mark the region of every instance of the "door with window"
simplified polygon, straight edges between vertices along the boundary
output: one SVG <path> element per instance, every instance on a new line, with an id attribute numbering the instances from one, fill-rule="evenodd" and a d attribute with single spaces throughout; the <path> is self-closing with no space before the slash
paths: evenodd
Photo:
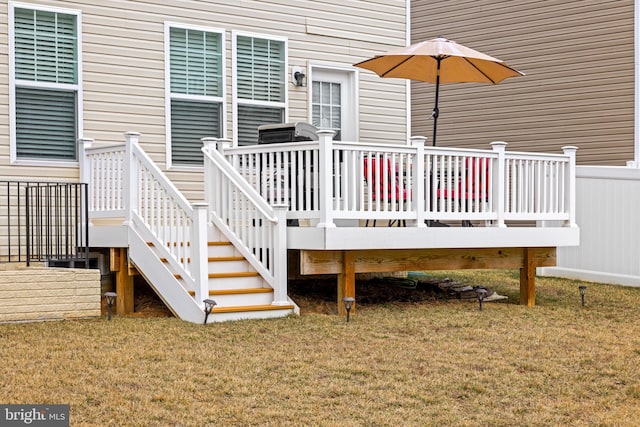
<path id="1" fill-rule="evenodd" d="M 355 81 L 355 71 L 317 67 L 312 67 L 311 100 L 311 123 L 320 129 L 330 129 L 336 131 L 335 140 L 357 141 L 358 137 L 357 131 L 358 127 L 357 121 Z"/>

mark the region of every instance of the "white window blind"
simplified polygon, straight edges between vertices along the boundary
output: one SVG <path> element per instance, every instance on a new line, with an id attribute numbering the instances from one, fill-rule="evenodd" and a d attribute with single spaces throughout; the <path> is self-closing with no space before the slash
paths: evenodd
<path id="1" fill-rule="evenodd" d="M 312 85 L 312 122 L 317 128 L 334 130 L 336 133 L 334 140 L 341 140 L 342 114 L 341 89 L 341 84 L 332 82 L 314 81 Z"/>
<path id="2" fill-rule="evenodd" d="M 15 100 L 15 135 L 16 157 L 21 158 L 60 160 L 76 160 L 76 143 L 78 131 L 77 118 L 78 50 L 77 15 L 41 10 L 15 8 L 13 24 L 14 28 L 14 50 Z"/>
<path id="3" fill-rule="evenodd" d="M 236 52 L 237 106 L 238 145 L 245 145 L 256 144 L 258 139 L 258 126 L 265 124 L 281 123 L 285 116 L 286 88 L 286 46 L 284 41 L 271 39 L 238 35 L 236 41 Z"/>
<path id="4" fill-rule="evenodd" d="M 220 33 L 185 28 L 171 27 L 169 31 L 170 57 L 170 67 L 171 117 L 170 121 L 171 131 L 171 157 L 173 164 L 202 165 L 201 137 L 221 137 L 223 78 L 222 47 L 222 37 Z"/>

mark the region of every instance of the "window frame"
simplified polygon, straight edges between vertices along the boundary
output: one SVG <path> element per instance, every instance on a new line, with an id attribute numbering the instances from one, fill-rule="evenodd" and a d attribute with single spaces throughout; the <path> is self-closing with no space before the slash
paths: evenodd
<path id="1" fill-rule="evenodd" d="M 77 139 L 83 138 L 83 88 L 82 79 L 83 75 L 82 64 L 82 14 L 80 10 L 47 6 L 18 2 L 8 2 L 9 76 L 10 155 L 10 164 L 46 166 L 73 166 L 79 164 L 77 145 L 77 141 L 73 141 L 76 147 L 76 159 L 62 160 L 58 159 L 54 160 L 33 158 L 18 158 L 17 154 L 16 93 L 16 86 L 30 88 L 60 90 L 69 92 L 73 91 L 76 95 L 76 113 L 75 122 Z M 71 15 L 76 17 L 76 42 L 77 62 L 76 66 L 77 80 L 76 84 L 40 82 L 16 79 L 15 59 L 15 9 L 24 9 Z"/>
<path id="2" fill-rule="evenodd" d="M 233 95 L 232 100 L 233 118 L 232 116 L 233 136 L 233 145 L 238 146 L 239 130 L 238 125 L 239 119 L 238 106 L 243 105 L 261 107 L 282 108 L 284 112 L 283 117 L 284 122 L 289 122 L 289 116 L 289 69 L 288 38 L 285 36 L 281 36 L 250 32 L 238 31 L 234 30 L 232 33 L 232 91 Z M 238 74 L 237 69 L 238 64 L 237 57 L 237 49 L 238 51 L 237 41 L 238 37 L 244 37 L 257 38 L 276 41 L 284 43 L 284 78 L 283 82 L 284 86 L 284 100 L 281 102 L 243 99 L 238 97 L 238 83 L 237 78 Z"/>
<path id="3" fill-rule="evenodd" d="M 220 103 L 220 133 L 223 138 L 227 133 L 227 115 L 226 94 L 227 90 L 226 85 L 226 33 L 224 29 L 205 26 L 187 24 L 169 21 L 165 21 L 164 26 L 164 46 L 165 78 L 165 144 L 166 168 L 176 170 L 202 170 L 204 165 L 174 164 L 172 158 L 172 154 L 171 101 L 174 99 L 187 101 L 191 100 L 201 102 Z M 171 89 L 170 32 L 171 28 L 199 31 L 219 34 L 221 41 L 221 64 L 222 68 L 221 81 L 221 96 L 172 94 Z"/>

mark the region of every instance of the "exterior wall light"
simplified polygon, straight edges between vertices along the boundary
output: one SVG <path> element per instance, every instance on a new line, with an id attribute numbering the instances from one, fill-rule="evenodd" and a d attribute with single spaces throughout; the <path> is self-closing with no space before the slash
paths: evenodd
<path id="1" fill-rule="evenodd" d="M 350 320 L 350 312 L 355 302 L 355 298 L 351 297 L 344 297 L 343 300 L 344 305 L 347 312 L 347 316 L 346 321 L 349 322 Z"/>
<path id="2" fill-rule="evenodd" d="M 205 305 L 205 313 L 204 324 L 206 324 L 209 315 L 217 304 L 215 300 L 210 299 L 206 299 L 202 301 Z"/>
<path id="3" fill-rule="evenodd" d="M 110 321 L 112 317 L 112 309 L 114 304 L 116 300 L 117 294 L 114 292 L 105 292 L 104 296 L 107 304 L 108 310 L 108 320 Z"/>
<path id="4" fill-rule="evenodd" d="M 306 85 L 306 75 L 301 67 L 293 67 L 292 72 L 292 78 L 294 86 L 299 87 L 307 86 Z"/>

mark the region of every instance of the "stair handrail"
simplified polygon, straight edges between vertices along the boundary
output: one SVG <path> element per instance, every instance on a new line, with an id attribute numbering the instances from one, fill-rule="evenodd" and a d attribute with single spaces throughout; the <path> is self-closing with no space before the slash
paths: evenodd
<path id="1" fill-rule="evenodd" d="M 89 195 L 93 199 L 90 205 L 90 217 L 124 217 L 123 225 L 144 229 L 142 233 L 149 244 L 155 246 L 159 257 L 165 259 L 173 273 L 183 279 L 187 290 L 195 291 L 197 304 L 202 305 L 202 301 L 208 297 L 208 284 L 206 256 L 206 207 L 196 203 L 192 205 L 150 158 L 139 145 L 140 134 L 136 132 L 126 132 L 124 143 L 98 147 L 92 147 L 93 140 L 80 140 L 81 179 L 89 185 Z M 100 165 L 93 163 L 99 160 Z"/>
<path id="2" fill-rule="evenodd" d="M 139 133 L 129 132 L 125 134 L 127 155 L 125 172 L 127 185 L 125 199 L 127 205 L 128 220 L 138 226 L 145 226 L 154 238 L 153 242 L 161 257 L 165 258 L 176 274 L 184 280 L 188 289 L 194 290 L 197 304 L 203 306 L 202 301 L 208 297 L 208 277 L 206 257 L 207 230 L 206 217 L 206 205 L 199 203 L 192 205 L 142 149 L 139 144 Z"/>
<path id="3" fill-rule="evenodd" d="M 287 269 L 286 262 L 286 205 L 271 205 L 237 172 L 220 151 L 228 140 L 217 138 L 203 138 L 203 151 L 205 162 L 205 199 L 209 205 L 211 219 L 238 250 L 274 290 L 274 304 L 288 304 L 286 294 Z M 240 209 L 228 209 L 230 204 L 242 205 Z M 266 240 L 270 247 L 265 247 L 261 244 Z"/>

